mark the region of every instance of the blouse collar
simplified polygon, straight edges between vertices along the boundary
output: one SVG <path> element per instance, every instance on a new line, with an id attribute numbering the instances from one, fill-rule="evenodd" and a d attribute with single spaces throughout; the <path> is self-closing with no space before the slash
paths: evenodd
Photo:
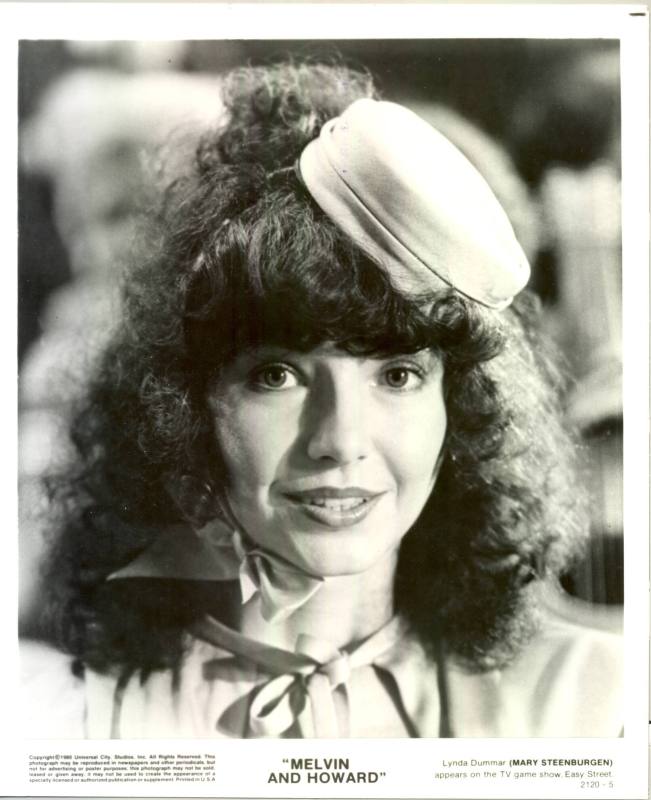
<path id="1" fill-rule="evenodd" d="M 262 616 L 269 622 L 280 621 L 288 617 L 322 588 L 325 578 L 305 572 L 279 556 L 261 548 L 217 521 L 198 533 L 184 525 L 173 526 L 161 532 L 146 549 L 124 567 L 110 574 L 107 581 L 137 578 L 210 581 L 226 581 L 239 580 L 243 605 L 256 594 L 260 595 Z"/>
<path id="2" fill-rule="evenodd" d="M 305 635 L 299 636 L 294 653 L 249 639 L 208 616 L 196 624 L 192 631 L 197 638 L 256 663 L 272 676 L 260 692 L 251 708 L 250 726 L 259 735 L 272 736 L 298 722 L 308 736 L 346 736 L 346 683 L 350 670 L 365 665 L 372 665 L 390 674 L 399 693 L 402 705 L 417 736 L 423 736 L 439 727 L 441 710 L 437 687 L 438 670 L 436 661 L 428 656 L 403 619 L 397 616 L 355 648 L 340 650 L 323 640 Z M 187 526 L 175 526 L 159 534 L 151 545 L 124 567 L 108 576 L 108 580 L 139 578 L 210 581 L 239 580 L 244 603 L 259 591 L 268 621 L 286 618 L 318 590 L 325 579 L 305 574 L 278 557 L 256 548 L 247 548 L 225 526 L 211 530 L 209 538 L 199 535 Z M 298 706 L 307 709 L 298 720 L 293 711 Z"/>

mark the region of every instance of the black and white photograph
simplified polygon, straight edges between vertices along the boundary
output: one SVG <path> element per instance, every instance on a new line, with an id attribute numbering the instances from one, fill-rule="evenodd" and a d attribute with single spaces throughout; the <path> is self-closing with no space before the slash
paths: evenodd
<path id="1" fill-rule="evenodd" d="M 409 36 L 264 36 L 133 37 L 126 28 L 123 37 L 21 37 L 17 44 L 18 531 L 19 733 L 24 742 L 50 740 L 55 754 L 127 739 L 142 754 L 150 741 L 183 742 L 178 752 L 213 754 L 215 776 L 198 791 L 224 797 L 219 785 L 220 747 L 244 740 L 277 740 L 275 770 L 258 796 L 312 796 L 334 791 L 393 797 L 379 759 L 355 773 L 354 740 L 466 740 L 483 786 L 469 795 L 470 758 L 430 743 L 431 773 L 450 781 L 404 796 L 558 796 L 533 756 L 530 787 L 485 788 L 490 771 L 526 768 L 523 749 L 500 750 L 500 740 L 566 740 L 545 755 L 582 797 L 622 796 L 622 771 L 594 742 L 624 747 L 634 734 L 626 707 L 631 625 L 624 626 L 631 551 L 646 529 L 625 530 L 622 253 L 623 249 L 622 38 L 605 36 L 438 36 L 435 28 Z M 345 787 L 306 783 L 310 769 L 340 769 Z M 337 740 L 337 751 L 302 747 L 286 740 Z M 28 774 L 55 766 L 34 756 Z M 58 788 L 44 779 L 31 790 L 50 794 Z M 494 740 L 482 762 L 481 740 Z M 142 761 L 139 781 L 154 773 Z"/>

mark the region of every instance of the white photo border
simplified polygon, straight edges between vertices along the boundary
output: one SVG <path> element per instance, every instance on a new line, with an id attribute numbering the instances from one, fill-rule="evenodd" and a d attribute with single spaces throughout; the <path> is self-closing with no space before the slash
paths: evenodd
<path id="1" fill-rule="evenodd" d="M 19 3 L 0 6 L 0 52 L 5 120 L 0 167 L 2 182 L 2 242 L 5 266 L 2 348 L 12 384 L 16 347 L 16 126 L 10 121 L 17 104 L 17 44 L 20 39 L 209 39 L 498 38 L 619 39 L 621 44 L 624 355 L 624 424 L 625 642 L 626 723 L 623 739 L 333 741 L 105 742 L 23 741 L 16 739 L 14 722 L 20 715 L 13 688 L 17 683 L 16 633 L 17 561 L 16 530 L 16 412 L 13 398 L 5 397 L 5 442 L 1 463 L 5 488 L 3 500 L 4 532 L 2 599 L 3 677 L 9 712 L 2 731 L 2 795 L 107 795 L 106 786 L 32 785 L 25 780 L 28 753 L 217 752 L 219 783 L 202 788 L 196 784 L 143 786 L 142 796 L 288 797 L 292 787 L 263 784 L 260 777 L 280 768 L 283 757 L 349 757 L 358 770 L 383 770 L 388 774 L 380 787 L 346 785 L 335 790 L 297 788 L 295 796 L 410 797 L 587 797 L 640 798 L 648 796 L 648 523 L 648 292 L 648 14 L 645 5 L 544 5 L 325 4 Z M 435 763 L 443 759 L 497 759 L 507 757 L 612 757 L 617 777 L 616 788 L 589 792 L 561 782 L 558 786 L 524 779 L 508 788 L 501 784 L 454 782 L 436 784 L 432 777 Z M 134 786 L 114 784 L 109 793 L 115 796 L 134 796 Z"/>

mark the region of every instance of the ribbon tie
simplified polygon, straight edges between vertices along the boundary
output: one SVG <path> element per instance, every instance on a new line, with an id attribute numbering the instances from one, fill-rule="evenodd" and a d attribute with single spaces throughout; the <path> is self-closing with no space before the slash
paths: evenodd
<path id="1" fill-rule="evenodd" d="M 297 718 L 302 731 L 310 727 L 310 714 L 306 713 L 309 707 L 311 714 L 312 737 L 335 738 L 348 735 L 348 699 L 345 685 L 350 675 L 351 669 L 348 656 L 327 643 L 306 635 L 300 635 L 297 640 L 296 651 L 297 658 L 293 673 L 281 675 L 267 682 L 257 694 L 251 706 L 249 722 L 252 733 L 257 736 L 276 737 L 288 730 Z M 300 656 L 305 656 L 309 663 L 300 663 Z"/>
<path id="2" fill-rule="evenodd" d="M 359 667 L 370 664 L 397 641 L 404 633 L 403 624 L 397 617 L 351 652 L 339 650 L 332 643 L 304 634 L 298 636 L 294 653 L 252 640 L 227 627 L 211 617 L 205 617 L 193 627 L 193 633 L 199 638 L 236 655 L 245 657 L 273 676 L 258 689 L 249 709 L 249 728 L 254 737 L 280 737 L 297 723 L 303 738 L 339 738 L 349 736 L 350 726 L 347 684 L 352 671 Z"/>

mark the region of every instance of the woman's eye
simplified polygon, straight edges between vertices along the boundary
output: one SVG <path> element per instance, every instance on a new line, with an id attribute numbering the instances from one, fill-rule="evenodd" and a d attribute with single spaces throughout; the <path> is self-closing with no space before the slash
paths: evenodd
<path id="1" fill-rule="evenodd" d="M 385 384 L 392 389 L 404 390 L 418 387 L 422 381 L 422 376 L 415 369 L 403 366 L 397 366 L 386 369 L 383 374 Z"/>
<path id="2" fill-rule="evenodd" d="M 273 364 L 264 367 L 256 371 L 253 375 L 253 383 L 255 387 L 264 389 L 277 390 L 292 388 L 298 385 L 298 381 L 296 375 L 288 368 L 280 364 Z"/>

